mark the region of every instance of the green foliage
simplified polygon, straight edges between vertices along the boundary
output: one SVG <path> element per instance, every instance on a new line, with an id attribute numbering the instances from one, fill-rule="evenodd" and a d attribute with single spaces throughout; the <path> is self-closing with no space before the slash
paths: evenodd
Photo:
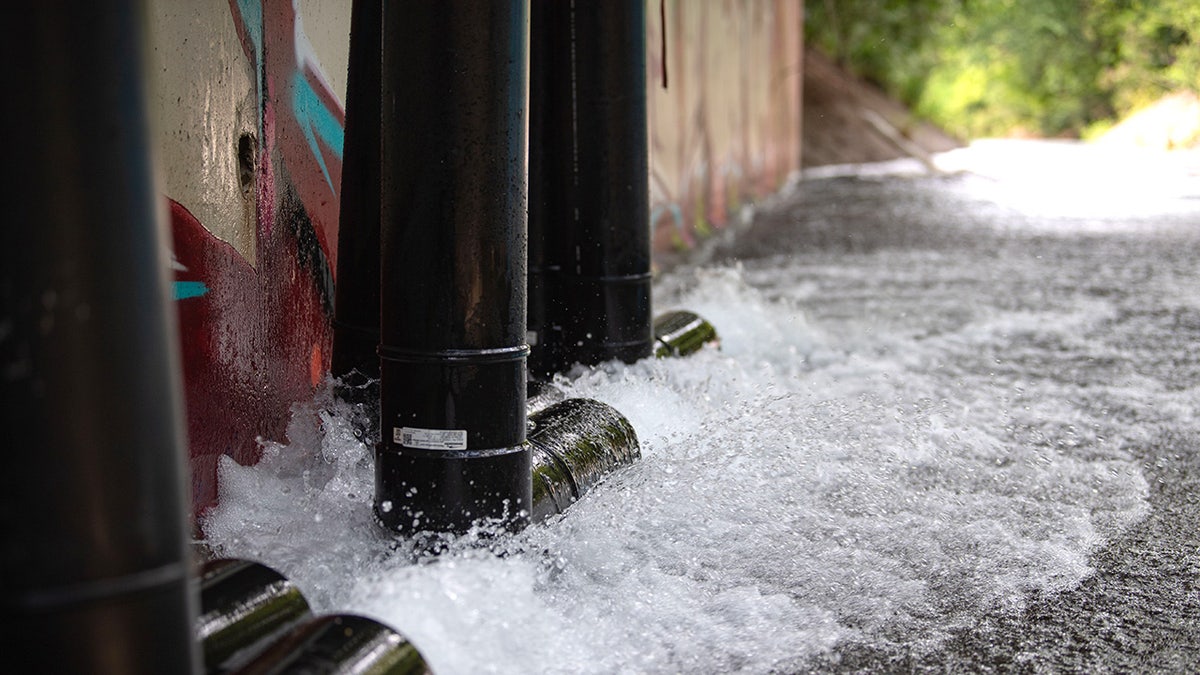
<path id="1" fill-rule="evenodd" d="M 1194 0 L 1159 0 L 1155 2 L 1136 2 L 1120 3 L 1121 9 L 1095 13 L 1097 22 L 1111 35 L 1116 48 L 1112 64 L 1103 75 L 1102 84 L 1112 90 L 1115 108 L 1123 112 L 1141 107 L 1172 91 L 1200 88 L 1200 4 Z"/>
<path id="2" fill-rule="evenodd" d="M 1021 133 L 1049 136 L 1074 136 L 1153 101 L 1170 91 L 1200 88 L 1200 2 L 1194 0 L 958 0 L 806 0 L 806 39 L 858 74 L 878 84 L 948 131 L 964 137 Z"/>

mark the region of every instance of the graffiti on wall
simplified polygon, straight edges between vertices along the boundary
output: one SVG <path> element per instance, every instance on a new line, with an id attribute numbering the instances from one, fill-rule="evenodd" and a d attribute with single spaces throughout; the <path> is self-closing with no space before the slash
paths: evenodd
<path id="1" fill-rule="evenodd" d="M 215 3 L 199 3 L 157 16 L 155 43 L 162 69 L 158 88 L 159 108 L 170 107 L 173 92 L 176 109 L 159 115 L 169 123 L 160 134 L 167 148 L 165 180 L 174 245 L 175 296 L 181 331 L 194 509 L 198 512 L 215 502 L 217 461 L 224 454 L 244 464 L 258 460 L 260 438 L 283 438 L 293 402 L 309 397 L 328 369 L 342 150 L 343 108 L 322 73 L 292 0 L 225 0 Z M 179 47 L 191 39 L 199 48 Z M 186 142 L 171 142 L 176 134 Z"/>
<path id="2" fill-rule="evenodd" d="M 322 70 L 321 63 L 344 69 L 348 52 L 350 0 L 180 0 L 156 5 L 152 42 L 157 83 L 153 104 L 174 242 L 175 295 L 181 331 L 194 508 L 198 514 L 218 499 L 217 464 L 223 455 L 245 464 L 258 461 L 261 439 L 284 439 L 293 403 L 309 398 L 329 368 L 342 159 L 344 74 Z M 799 165 L 799 115 L 802 1 L 798 0 L 650 0 L 647 4 L 652 223 L 657 251 L 690 246 L 713 229 L 723 227 L 744 203 L 773 192 Z"/>

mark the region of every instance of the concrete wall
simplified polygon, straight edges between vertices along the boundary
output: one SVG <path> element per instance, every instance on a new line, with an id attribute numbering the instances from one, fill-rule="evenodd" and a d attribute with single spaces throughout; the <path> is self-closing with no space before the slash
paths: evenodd
<path id="1" fill-rule="evenodd" d="M 714 228 L 723 227 L 743 204 L 773 192 L 800 166 L 801 100 L 803 52 L 803 1 L 795 0 L 649 0 L 648 7 L 649 112 L 651 128 L 651 191 L 655 249 L 688 248 Z"/>
<path id="2" fill-rule="evenodd" d="M 293 402 L 309 397 L 328 370 L 336 251 L 350 0 L 157 0 L 152 3 L 153 116 L 174 240 L 175 288 L 183 345 L 194 502 L 197 511 L 216 502 L 216 462 L 223 454 L 248 464 L 259 457 L 258 438 L 283 438 Z M 686 248 L 729 220 L 741 204 L 776 190 L 799 165 L 802 0 L 651 0 L 647 2 L 653 222 L 656 249 Z"/>
<path id="3" fill-rule="evenodd" d="M 226 454 L 245 464 L 256 461 L 260 451 L 256 438 L 283 438 L 293 402 L 309 397 L 329 367 L 343 123 L 341 96 L 333 82 L 344 88 L 349 14 L 349 2 L 294 3 L 290 0 L 160 0 L 152 4 L 152 68 L 157 79 L 152 102 L 174 241 L 176 303 L 181 328 L 194 501 L 197 510 L 216 502 L 216 460 Z M 336 64 L 333 77 L 327 76 L 320 59 Z"/>

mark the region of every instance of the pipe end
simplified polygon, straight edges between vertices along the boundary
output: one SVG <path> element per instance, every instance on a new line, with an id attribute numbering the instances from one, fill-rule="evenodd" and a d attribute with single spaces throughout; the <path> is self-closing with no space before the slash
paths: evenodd
<path id="1" fill-rule="evenodd" d="M 685 310 L 676 310 L 662 314 L 655 318 L 653 326 L 655 341 L 655 356 L 659 358 L 675 356 L 685 356 L 696 352 L 709 344 L 719 345 L 720 341 L 715 327 L 709 322 L 693 312 Z"/>

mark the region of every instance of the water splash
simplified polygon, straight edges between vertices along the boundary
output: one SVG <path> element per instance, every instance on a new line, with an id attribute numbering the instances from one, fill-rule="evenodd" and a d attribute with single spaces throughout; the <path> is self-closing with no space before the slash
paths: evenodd
<path id="1" fill-rule="evenodd" d="M 1088 554 L 1145 514 L 1147 486 L 1125 446 L 1136 436 L 1082 398 L 1085 382 L 1039 378 L 1004 363 L 1014 347 L 1047 359 L 1100 348 L 1077 338 L 1079 326 L 1105 321 L 1112 308 L 1101 301 L 1052 318 L 1028 310 L 963 312 L 960 294 L 916 330 L 901 329 L 899 314 L 808 320 L 797 302 L 819 293 L 819 275 L 723 268 L 675 276 L 658 288 L 659 305 L 685 305 L 712 320 L 722 333 L 722 346 L 686 359 L 603 366 L 557 383 L 570 394 L 608 402 L 630 417 L 643 443 L 643 461 L 613 476 L 564 516 L 507 541 L 502 552 L 460 544 L 438 559 L 413 562 L 371 523 L 371 452 L 354 434 L 356 410 L 324 394 L 296 410 L 287 443 L 265 442 L 262 463 L 250 469 L 227 460 L 221 467 L 221 505 L 204 523 L 212 545 L 223 554 L 259 559 L 284 571 L 302 587 L 318 611 L 354 611 L 382 619 L 412 639 L 439 673 L 518 672 L 760 672 L 797 667 L 843 640 L 935 643 L 949 631 L 996 607 L 1018 609 L 1031 594 L 1069 588 L 1090 573 Z M 939 274 L 921 283 L 936 298 Z"/>

